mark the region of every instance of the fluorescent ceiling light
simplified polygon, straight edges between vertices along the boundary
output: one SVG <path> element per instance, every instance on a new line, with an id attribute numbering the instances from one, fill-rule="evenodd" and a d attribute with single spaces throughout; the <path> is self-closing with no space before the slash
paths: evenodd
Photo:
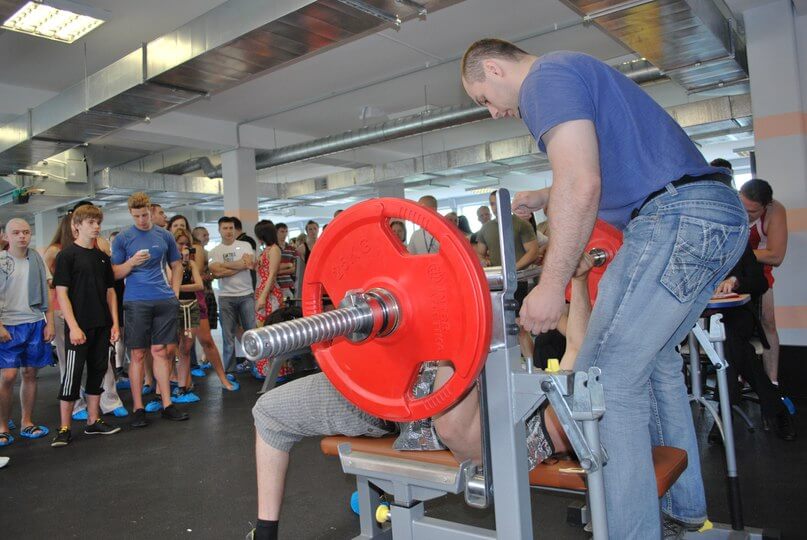
<path id="1" fill-rule="evenodd" d="M 32 1 L 28 2 L 3 23 L 2 27 L 9 30 L 66 43 L 72 43 L 105 22 L 98 10 L 91 10 L 93 14 L 87 14 L 90 8 L 62 0 L 49 1 L 50 5 Z"/>

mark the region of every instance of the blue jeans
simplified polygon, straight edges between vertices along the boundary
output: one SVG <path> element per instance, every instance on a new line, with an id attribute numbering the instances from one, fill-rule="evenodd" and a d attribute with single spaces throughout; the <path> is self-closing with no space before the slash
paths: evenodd
<path id="1" fill-rule="evenodd" d="M 748 235 L 748 218 L 735 192 L 719 182 L 705 181 L 677 187 L 668 184 L 666 192 L 650 201 L 624 230 L 624 243 L 599 283 L 598 295 L 575 369 L 601 368 L 606 410 L 601 423 L 601 438 L 610 458 L 604 469 L 609 537 L 618 540 L 660 538 L 661 524 L 651 449 L 653 445 L 674 446 L 688 451 L 688 468 L 660 502 L 663 512 L 681 522 L 699 526 L 706 518 L 706 505 L 697 444 L 682 369 L 682 359 L 675 349 L 695 324 L 718 284 L 737 262 L 745 247 Z"/>
<path id="2" fill-rule="evenodd" d="M 234 368 L 235 356 L 235 343 L 238 325 L 245 330 L 255 329 L 256 325 L 255 310 L 255 302 L 253 294 L 235 297 L 225 296 L 219 296 L 218 300 L 220 320 L 221 320 L 223 343 L 223 355 L 222 362 L 226 371 L 230 371 Z"/>

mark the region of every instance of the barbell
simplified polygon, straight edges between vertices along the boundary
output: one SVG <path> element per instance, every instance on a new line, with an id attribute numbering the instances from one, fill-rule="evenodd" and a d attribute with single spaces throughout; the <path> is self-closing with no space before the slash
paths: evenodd
<path id="1" fill-rule="evenodd" d="M 483 269 L 468 240 L 438 213 L 405 199 L 379 198 L 352 205 L 327 227 L 312 251 L 303 280 L 302 295 L 303 318 L 246 331 L 242 343 L 249 360 L 274 357 L 310 346 L 320 366 L 335 388 L 357 407 L 374 416 L 400 422 L 426 418 L 439 414 L 458 401 L 477 380 L 489 352 L 493 311 L 490 291 L 502 289 L 503 279 L 499 268 Z M 437 253 L 411 255 L 387 224 L 395 219 L 410 221 L 431 234 L 439 245 Z M 425 397 L 416 398 L 412 390 L 423 363 L 435 361 L 450 362 L 455 373 L 438 389 Z M 323 311 L 323 294 L 339 302 L 337 309 Z M 614 254 L 611 243 L 602 251 L 600 269 Z M 518 273 L 523 279 L 538 273 L 532 270 Z"/>

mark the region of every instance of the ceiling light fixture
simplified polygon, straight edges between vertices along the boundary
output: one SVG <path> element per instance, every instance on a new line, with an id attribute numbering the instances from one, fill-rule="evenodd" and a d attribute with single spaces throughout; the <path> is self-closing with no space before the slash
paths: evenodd
<path id="1" fill-rule="evenodd" d="M 49 0 L 47 5 L 39 1 L 29 1 L 2 24 L 2 28 L 13 31 L 66 43 L 72 43 L 105 22 L 106 12 L 64 0 Z"/>

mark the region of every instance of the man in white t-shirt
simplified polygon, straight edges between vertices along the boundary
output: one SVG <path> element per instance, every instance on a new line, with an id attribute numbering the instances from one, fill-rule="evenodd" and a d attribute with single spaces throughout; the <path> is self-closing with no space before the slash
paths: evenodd
<path id="1" fill-rule="evenodd" d="M 214 277 L 219 279 L 219 292 L 218 301 L 223 337 L 223 362 L 227 371 L 232 369 L 235 357 L 235 341 L 238 327 L 248 330 L 256 327 L 254 292 L 250 271 L 255 267 L 255 255 L 253 249 L 247 242 L 237 240 L 234 218 L 225 216 L 219 219 L 218 225 L 222 243 L 211 250 L 209 268 Z"/>
<path id="2" fill-rule="evenodd" d="M 407 246 L 409 253 L 417 255 L 423 254 L 434 253 L 438 252 L 439 248 L 439 242 L 428 232 L 421 228 L 414 232 Z M 437 211 L 437 201 L 435 197 L 428 195 L 422 197 L 418 200 L 418 204 L 427 208 Z"/>

